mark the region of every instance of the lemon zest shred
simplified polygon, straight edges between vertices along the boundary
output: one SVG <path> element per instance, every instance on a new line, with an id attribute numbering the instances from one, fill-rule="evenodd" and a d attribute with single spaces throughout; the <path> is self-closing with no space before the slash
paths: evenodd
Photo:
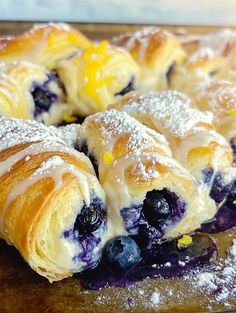
<path id="1" fill-rule="evenodd" d="M 71 116 L 67 114 L 64 114 L 63 116 L 63 120 L 66 122 L 71 123 L 75 122 L 77 118 L 75 116 Z"/>
<path id="2" fill-rule="evenodd" d="M 185 247 L 190 245 L 191 243 L 192 245 L 192 237 L 188 235 L 183 235 L 179 240 L 178 238 L 177 247 L 180 248 Z"/>
<path id="3" fill-rule="evenodd" d="M 84 79 L 84 84 L 82 88 L 83 92 L 88 96 L 92 98 L 96 102 L 98 106 L 102 107 L 103 104 L 99 96 L 99 89 L 105 85 L 114 82 L 115 76 L 101 77 L 101 72 L 102 68 L 106 66 L 109 61 L 111 57 L 111 52 L 110 54 L 109 48 L 108 41 L 103 40 L 97 45 L 93 44 L 84 51 L 83 58 L 85 62 L 85 67 L 82 75 Z"/>
<path id="4" fill-rule="evenodd" d="M 236 108 L 234 108 L 230 110 L 229 113 L 230 115 L 235 116 L 236 116 Z"/>
<path id="5" fill-rule="evenodd" d="M 114 160 L 114 155 L 111 153 L 107 151 L 105 151 L 103 155 L 103 160 L 106 165 L 110 165 Z"/>

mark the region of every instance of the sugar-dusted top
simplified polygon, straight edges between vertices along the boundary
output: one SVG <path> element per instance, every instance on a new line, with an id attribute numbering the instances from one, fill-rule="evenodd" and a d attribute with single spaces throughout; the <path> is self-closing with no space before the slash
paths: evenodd
<path id="1" fill-rule="evenodd" d="M 219 81 L 211 82 L 203 84 L 199 84 L 198 87 L 198 95 L 197 100 L 200 104 L 201 106 L 202 97 L 207 99 L 207 106 L 209 106 L 205 109 L 209 109 L 214 112 L 214 114 L 218 115 L 223 112 L 224 113 L 229 110 L 234 109 L 236 106 L 236 85 L 228 81 L 220 80 Z"/>
<path id="2" fill-rule="evenodd" d="M 130 116 L 126 113 L 122 112 L 112 109 L 112 110 L 100 113 L 95 114 L 92 118 L 94 118 L 97 123 L 101 125 L 102 139 L 108 141 L 113 137 L 116 137 L 124 134 L 128 134 L 129 138 L 127 143 L 128 147 L 131 151 L 145 148 L 145 146 L 155 145 L 157 141 L 164 145 L 168 146 L 168 143 L 164 136 L 150 129 L 139 122 L 134 118 Z"/>
<path id="3" fill-rule="evenodd" d="M 203 123 L 212 124 L 212 114 L 208 112 L 202 112 L 192 107 L 192 103 L 190 99 L 184 95 L 176 91 L 165 91 L 161 92 L 151 92 L 139 95 L 139 96 L 129 99 L 125 105 L 121 109 L 129 114 L 134 116 L 140 112 L 143 114 L 147 114 L 154 118 L 158 122 L 162 124 L 162 126 L 172 133 L 172 135 L 179 137 L 183 137 L 189 134 L 189 132 L 194 132 L 194 130 L 198 128 L 199 123 Z"/>
<path id="4" fill-rule="evenodd" d="M 67 136 L 62 136 L 55 127 L 48 127 L 42 124 L 35 121 L 18 119 L 14 118 L 8 118 L 0 117 L 0 151 L 2 151 L 15 146 L 23 144 L 40 142 L 41 143 L 38 148 L 39 152 L 46 151 L 55 150 L 68 153 L 77 156 L 80 153 L 71 147 L 71 143 L 69 139 L 67 141 Z"/>

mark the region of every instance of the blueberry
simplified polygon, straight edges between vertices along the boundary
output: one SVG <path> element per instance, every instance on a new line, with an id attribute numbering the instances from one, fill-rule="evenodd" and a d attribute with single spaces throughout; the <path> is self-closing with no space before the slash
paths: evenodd
<path id="1" fill-rule="evenodd" d="M 104 257 L 105 261 L 110 268 L 112 270 L 116 272 L 122 272 L 126 271 L 132 267 L 132 266 L 140 261 L 141 257 L 140 249 L 136 243 L 131 237 L 127 236 L 119 236 L 112 239 L 106 244 L 104 252 Z"/>
<path id="2" fill-rule="evenodd" d="M 146 198 L 144 201 L 143 206 L 143 214 L 145 218 L 151 226 L 157 227 L 158 223 L 161 221 L 165 220 L 170 216 L 171 210 L 170 206 L 166 199 L 166 198 L 162 192 L 163 191 L 154 190 L 152 191 L 147 193 Z"/>
<path id="3" fill-rule="evenodd" d="M 134 90 L 134 80 L 135 80 L 134 76 L 132 76 L 127 86 L 125 87 L 120 91 L 116 93 L 115 92 L 115 96 L 123 96 L 127 93 Z"/>
<path id="4" fill-rule="evenodd" d="M 203 182 L 206 184 L 210 183 L 210 181 L 212 177 L 213 173 L 213 168 L 211 167 L 207 167 L 209 168 L 204 168 L 206 169 L 202 170 L 203 180 Z"/>
<path id="5" fill-rule="evenodd" d="M 42 88 L 38 87 L 35 87 L 33 91 L 31 93 L 33 97 L 35 104 L 35 106 L 43 110 L 48 111 L 52 103 L 55 99 L 54 98 L 50 92 L 48 92 Z"/>
<path id="6" fill-rule="evenodd" d="M 223 181 L 222 176 L 220 173 L 216 173 L 215 177 L 214 178 L 210 194 L 210 197 L 218 203 L 219 203 L 225 199 L 229 193 L 232 187 L 232 182 L 228 184 L 225 184 Z"/>
<path id="7" fill-rule="evenodd" d="M 101 224 L 105 217 L 105 213 L 103 208 L 98 204 L 95 203 L 90 205 L 88 208 L 85 204 L 83 207 L 80 214 L 77 217 L 75 224 L 75 228 L 78 229 L 79 233 L 82 234 L 87 234 L 92 232 L 96 230 Z"/>

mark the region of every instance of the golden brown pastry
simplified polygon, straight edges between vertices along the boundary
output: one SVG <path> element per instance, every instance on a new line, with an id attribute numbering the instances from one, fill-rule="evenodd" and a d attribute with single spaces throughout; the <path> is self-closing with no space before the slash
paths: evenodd
<path id="1" fill-rule="evenodd" d="M 195 54 L 191 55 L 185 63 L 175 68 L 175 70 L 170 77 L 170 88 L 176 90 L 180 91 L 186 94 L 191 97 L 195 98 L 196 89 L 197 84 L 204 84 L 214 79 L 217 79 L 218 76 L 223 75 L 223 73 L 227 67 L 227 61 L 224 57 L 215 55 L 210 49 L 204 49 L 196 52 Z"/>
<path id="2" fill-rule="evenodd" d="M 200 226 L 202 222 L 213 217 L 216 210 L 215 204 L 203 190 L 199 192 L 194 178 L 175 160 L 171 157 L 171 153 L 166 140 L 163 136 L 143 125 L 125 113 L 114 110 L 110 110 L 87 117 L 79 129 L 78 136 L 78 149 L 87 154 L 98 168 L 99 180 L 106 194 L 108 209 L 108 219 L 116 226 L 115 230 L 119 231 L 125 228 L 127 233 L 132 235 L 141 234 L 158 238 L 171 238 L 194 230 Z M 162 210 L 158 210 L 160 202 Z"/>
<path id="3" fill-rule="evenodd" d="M 0 118 L 0 237 L 18 249 L 28 264 L 39 274 L 47 278 L 50 282 L 60 280 L 82 270 L 94 267 L 98 263 L 101 253 L 101 249 L 108 236 L 106 222 L 106 206 L 103 191 L 95 175 L 94 170 L 88 158 L 70 147 L 63 139 L 55 134 L 54 129 L 35 122 L 11 118 Z"/>
<path id="4" fill-rule="evenodd" d="M 236 152 L 235 146 L 236 142 L 236 85 L 228 81 L 220 80 L 218 81 L 214 81 L 207 84 L 203 84 L 198 86 L 195 98 L 195 101 L 199 108 L 204 111 L 210 111 L 213 113 L 214 121 L 218 131 L 229 141 L 234 151 L 234 155 Z"/>
<path id="5" fill-rule="evenodd" d="M 82 116 L 86 116 L 106 109 L 108 105 L 115 101 L 129 91 L 136 89 L 139 80 L 140 68 L 133 59 L 130 54 L 118 48 L 110 46 L 107 41 L 102 41 L 102 42 L 95 44 L 65 60 L 58 63 L 58 73 L 65 87 L 67 95 L 67 100 L 74 108 L 74 112 Z"/>
<path id="6" fill-rule="evenodd" d="M 72 55 L 81 48 L 85 48 L 90 45 L 90 41 L 84 35 L 67 24 L 59 23 L 58 24 L 52 23 L 47 24 L 41 24 L 37 25 L 27 32 L 19 36 L 11 38 L 0 43 L 0 62 L 9 64 L 15 61 L 19 61 L 26 60 L 43 65 L 49 69 L 55 69 L 57 61 L 64 59 Z"/>
<path id="7" fill-rule="evenodd" d="M 131 93 L 124 97 L 111 107 L 125 112 L 134 117 L 144 124 L 161 133 L 166 137 L 170 144 L 174 156 L 183 166 L 189 170 L 199 183 L 202 189 L 206 189 L 212 198 L 218 203 L 222 202 L 228 194 L 236 175 L 235 169 L 232 167 L 233 157 L 231 149 L 227 142 L 215 129 L 212 123 L 212 115 L 204 113 L 194 108 L 191 100 L 179 92 L 173 91 L 164 91 L 162 92 L 152 92 L 144 94 L 139 94 Z"/>
<path id="8" fill-rule="evenodd" d="M 14 117 L 26 119 L 35 119 L 46 124 L 56 124 L 63 120 L 64 113 L 69 113 L 71 108 L 68 104 L 65 104 L 65 97 L 62 85 L 61 84 L 56 73 L 48 70 L 42 66 L 27 62 L 13 62 L 12 64 L 3 66 L 0 67 L 0 115 L 7 117 Z"/>
<path id="9" fill-rule="evenodd" d="M 175 66 L 182 63 L 186 59 L 186 54 L 177 38 L 169 32 L 156 27 L 146 27 L 133 33 L 126 33 L 112 39 L 111 43 L 129 51 L 141 67 L 142 73 L 141 89 L 145 91 L 156 90 L 161 90 L 168 87 L 168 81 L 170 73 L 172 72 Z"/>

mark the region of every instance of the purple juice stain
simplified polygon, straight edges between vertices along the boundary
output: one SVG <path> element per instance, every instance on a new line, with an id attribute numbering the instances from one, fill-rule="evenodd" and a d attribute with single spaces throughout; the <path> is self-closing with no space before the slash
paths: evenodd
<path id="1" fill-rule="evenodd" d="M 106 209 L 104 204 L 101 199 L 97 198 L 94 191 L 91 194 L 91 207 L 101 208 L 100 209 L 102 213 L 99 215 L 102 219 L 96 225 L 96 229 L 91 228 L 91 232 L 88 233 L 83 230 L 78 228 L 77 221 L 81 214 L 82 213 L 78 214 L 76 221 L 72 228 L 63 232 L 63 237 L 68 240 L 77 242 L 81 249 L 79 253 L 72 258 L 75 263 L 80 262 L 84 262 L 86 265 L 86 269 L 90 268 L 94 268 L 97 264 L 99 260 L 99 256 L 94 258 L 94 251 L 101 241 L 101 237 L 107 226 L 106 213 Z M 83 202 L 83 208 L 86 206 Z"/>
<path id="2" fill-rule="evenodd" d="M 192 236 L 192 244 L 186 247 L 179 249 L 177 245 L 178 239 L 166 240 L 163 241 L 159 240 L 154 241 L 151 247 L 140 246 L 142 256 L 142 260 L 138 264 L 134 266 L 125 273 L 116 273 L 112 271 L 102 258 L 98 266 L 91 270 L 79 274 L 80 281 L 85 289 L 92 289 L 96 290 L 105 287 L 111 286 L 128 287 L 146 278 L 172 278 L 182 276 L 191 270 L 211 263 L 217 257 L 217 249 L 215 244 L 211 238 L 202 234 L 196 234 Z"/>
<path id="3" fill-rule="evenodd" d="M 200 229 L 198 230 L 205 233 L 217 233 L 236 228 L 236 181 L 235 181 L 227 197 L 227 198 L 219 208 L 216 214 L 213 219 L 202 224 Z"/>
<path id="4" fill-rule="evenodd" d="M 44 112 L 48 112 L 50 109 L 52 104 L 58 101 L 58 95 L 50 90 L 49 84 L 54 81 L 59 87 L 63 89 L 63 87 L 56 73 L 52 72 L 48 73 L 50 74 L 47 74 L 48 79 L 42 84 L 41 84 L 37 82 L 33 82 L 30 92 L 31 92 L 35 105 L 34 115 L 35 119 L 36 117 Z"/>

